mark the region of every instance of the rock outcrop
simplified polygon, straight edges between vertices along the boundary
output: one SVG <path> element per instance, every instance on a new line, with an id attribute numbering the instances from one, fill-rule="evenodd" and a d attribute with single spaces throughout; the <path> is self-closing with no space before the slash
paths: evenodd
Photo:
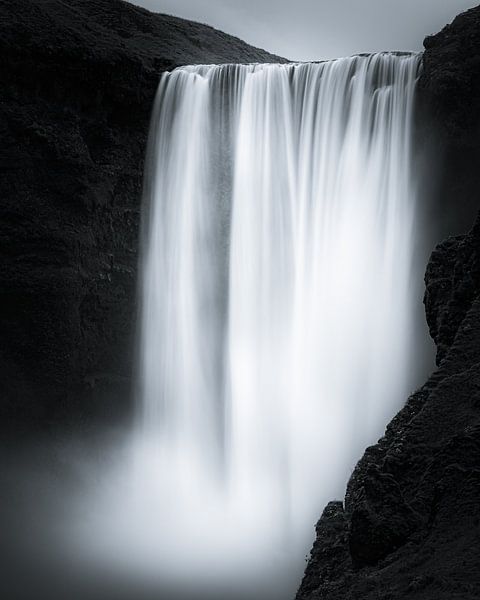
<path id="1" fill-rule="evenodd" d="M 349 481 L 344 502 L 332 502 L 325 509 L 317 525 L 317 535 L 296 600 L 391 600 L 403 598 L 411 600 L 473 600 L 480 597 L 480 371 L 480 224 L 478 220 L 469 233 L 450 238 L 439 244 L 432 254 L 426 272 L 425 309 L 430 332 L 437 345 L 437 369 L 424 386 L 410 397 L 405 406 L 387 427 L 384 437 L 366 451 Z M 480 7 L 460 15 L 440 33 L 425 40 L 424 71 L 419 86 L 423 107 L 429 114 L 436 141 L 440 145 L 437 193 L 440 206 L 449 206 L 452 214 L 478 209 L 480 194 Z"/>
<path id="2" fill-rule="evenodd" d="M 0 264 L 1 343 L 0 362 L 2 424 L 9 426 L 14 422 L 44 424 L 66 418 L 75 422 L 93 417 L 119 415 L 129 402 L 134 346 L 137 251 L 143 164 L 151 108 L 161 72 L 188 63 L 267 62 L 284 60 L 207 26 L 164 15 L 157 15 L 119 0 L 0 0 L 1 105 L 0 116 L 2 176 L 0 180 L 1 215 L 0 232 L 1 257 Z"/>

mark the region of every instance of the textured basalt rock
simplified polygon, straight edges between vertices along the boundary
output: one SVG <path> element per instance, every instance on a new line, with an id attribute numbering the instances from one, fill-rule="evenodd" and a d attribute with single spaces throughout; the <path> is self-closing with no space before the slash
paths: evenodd
<path id="1" fill-rule="evenodd" d="M 449 238 L 435 247 L 426 270 L 425 309 L 430 332 L 437 345 L 437 369 L 424 386 L 410 397 L 405 406 L 387 427 L 384 437 L 366 451 L 349 481 L 344 502 L 330 503 L 317 526 L 317 536 L 296 600 L 381 600 L 407 599 L 424 600 L 471 600 L 480 598 L 480 224 L 478 220 L 469 233 Z M 473 9 L 458 17 L 440 33 L 425 40 L 424 72 L 419 87 L 425 109 L 429 112 L 437 141 L 441 147 L 441 168 L 437 190 L 440 201 L 468 214 L 480 201 L 479 163 L 474 163 L 480 152 L 480 9 Z"/>
<path id="2" fill-rule="evenodd" d="M 150 112 L 161 72 L 186 63 L 283 61 L 278 58 L 210 27 L 172 17 L 154 14 L 118 0 L 0 0 L 0 119 L 2 176 L 0 180 L 0 313 L 0 366 L 2 423 L 8 427 L 13 422 L 49 423 L 65 417 L 75 422 L 103 414 L 110 419 L 128 405 L 134 348 L 137 251 L 143 166 Z"/>
<path id="3" fill-rule="evenodd" d="M 480 258 L 477 247 L 479 222 L 469 234 L 450 238 L 439 244 L 432 254 L 427 269 L 425 278 L 426 288 L 424 303 L 428 322 L 431 335 L 437 346 L 437 365 L 445 358 L 455 338 L 457 331 L 480 288 Z"/>
<path id="4" fill-rule="evenodd" d="M 436 219 L 444 221 L 446 236 L 451 232 L 452 222 L 457 224 L 456 232 L 462 233 L 469 230 L 478 207 L 478 191 L 480 187 L 480 143 L 480 57 L 479 53 L 480 37 L 480 12 L 477 7 L 459 15 L 439 33 L 425 38 L 424 71 L 419 84 L 419 91 L 427 109 L 428 133 L 431 137 L 432 147 L 439 153 L 439 161 L 442 165 L 442 173 L 433 172 L 432 176 L 436 181 L 434 206 L 432 210 Z"/>

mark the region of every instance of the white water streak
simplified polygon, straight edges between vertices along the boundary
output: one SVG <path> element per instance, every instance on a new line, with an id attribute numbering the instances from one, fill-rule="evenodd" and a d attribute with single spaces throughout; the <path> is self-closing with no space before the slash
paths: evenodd
<path id="1" fill-rule="evenodd" d="M 147 173 L 148 237 L 144 266 L 141 347 L 141 409 L 138 464 L 139 497 L 148 497 L 152 513 L 148 519 L 169 559 L 158 555 L 159 568 L 171 569 L 181 555 L 180 571 L 222 571 L 252 575 L 252 564 L 263 572 L 274 549 L 284 541 L 296 556 L 297 566 L 311 543 L 311 529 L 326 500 L 341 496 L 350 470 L 365 445 L 374 442 L 409 390 L 408 363 L 411 339 L 411 278 L 415 207 L 410 147 L 415 83 L 421 58 L 415 55 L 377 54 L 317 64 L 183 67 L 162 76 L 153 118 L 150 169 Z"/>

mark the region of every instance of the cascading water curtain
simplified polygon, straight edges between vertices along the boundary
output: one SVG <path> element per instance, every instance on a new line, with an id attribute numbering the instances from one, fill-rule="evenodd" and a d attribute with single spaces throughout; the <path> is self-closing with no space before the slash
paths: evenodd
<path id="1" fill-rule="evenodd" d="M 347 58 L 318 64 L 193 66 L 179 68 L 162 76 L 154 110 L 146 183 L 146 246 L 144 260 L 137 471 L 140 508 L 158 545 L 156 559 L 161 572 L 211 580 L 220 575 L 254 582 L 256 572 L 265 574 L 282 562 L 295 565 L 297 577 L 312 540 L 313 526 L 327 500 L 343 496 L 346 479 L 364 447 L 376 440 L 409 391 L 408 361 L 411 343 L 412 300 L 411 283 L 414 239 L 415 197 L 411 144 L 414 92 L 421 60 L 419 55 L 384 54 Z"/>

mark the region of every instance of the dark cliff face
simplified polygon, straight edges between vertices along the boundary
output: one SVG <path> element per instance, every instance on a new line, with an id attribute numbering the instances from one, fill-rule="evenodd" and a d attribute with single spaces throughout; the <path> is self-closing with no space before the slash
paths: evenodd
<path id="1" fill-rule="evenodd" d="M 478 220 L 469 233 L 450 238 L 439 244 L 432 254 L 426 272 L 425 309 L 430 332 L 437 345 L 437 370 L 422 388 L 411 396 L 403 409 L 387 427 L 385 435 L 377 444 L 367 449 L 349 481 L 344 502 L 331 502 L 317 524 L 317 536 L 296 600 L 339 599 L 373 600 L 405 598 L 419 600 L 471 600 L 480 598 L 480 224 Z M 480 17 L 480 7 L 459 16 L 440 33 L 425 40 L 424 72 L 419 87 L 423 108 L 429 115 L 432 134 L 440 149 L 436 191 L 439 207 L 449 207 L 450 216 L 468 215 L 475 206 L 478 210 L 480 195 Z"/>
<path id="2" fill-rule="evenodd" d="M 424 41 L 424 73 L 418 87 L 427 113 L 425 117 L 429 122 L 428 134 L 433 147 L 437 151 L 439 162 L 442 166 L 441 173 L 432 173 L 437 183 L 434 196 L 434 210 L 436 219 L 444 222 L 447 233 L 456 222 L 458 232 L 465 232 L 470 228 L 478 207 L 478 191 L 480 187 L 480 98 L 480 60 L 479 49 L 480 11 L 476 8 L 459 15 L 437 35 L 427 37 Z"/>
<path id="3" fill-rule="evenodd" d="M 19 422 L 48 423 L 66 417 L 74 422 L 103 414 L 109 419 L 129 403 L 134 347 L 137 250 L 143 164 L 151 108 L 161 72 L 182 64 L 220 62 L 276 62 L 284 60 L 207 26 L 164 15 L 157 15 L 117 0 L 0 0 L 0 51 L 2 58 L 0 97 L 0 160 L 3 172 L 0 181 L 1 214 L 0 235 L 1 256 L 0 267 L 1 344 L 0 359 L 3 423 Z"/>

